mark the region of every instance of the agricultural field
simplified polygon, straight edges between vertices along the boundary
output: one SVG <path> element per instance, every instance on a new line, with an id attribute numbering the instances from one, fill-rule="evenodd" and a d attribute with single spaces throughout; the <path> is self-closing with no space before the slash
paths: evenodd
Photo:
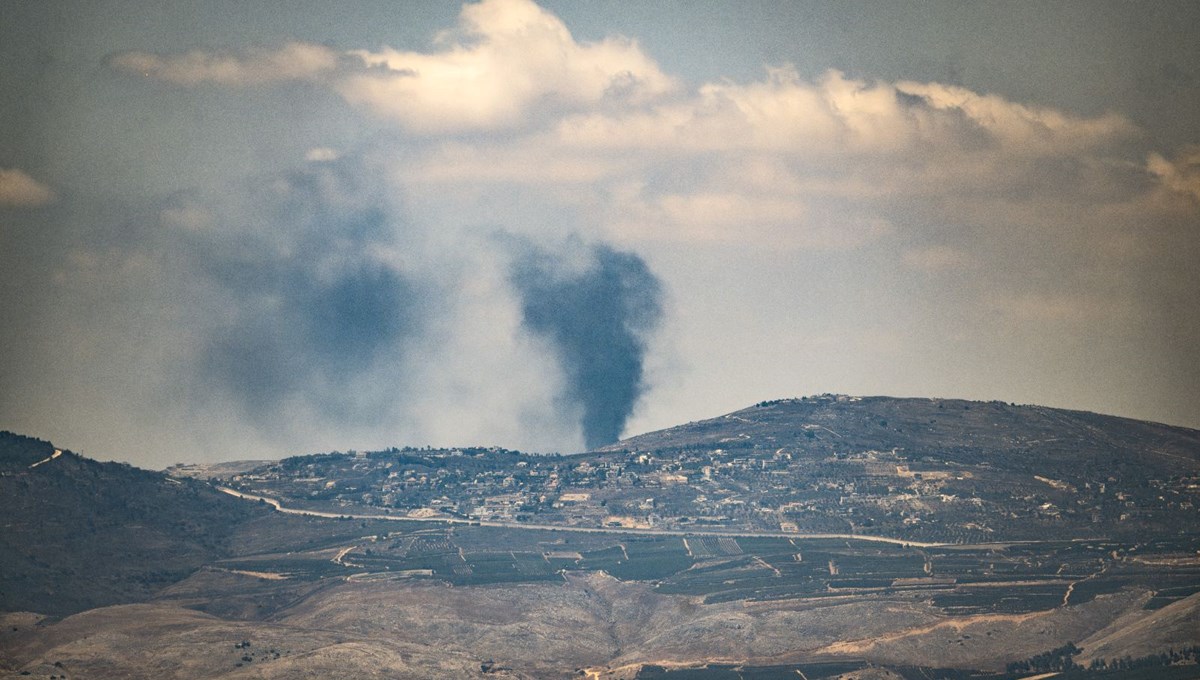
<path id="1" fill-rule="evenodd" d="M 273 575 L 304 582 L 330 578 L 427 580 L 461 586 L 531 583 L 563 583 L 570 574 L 603 573 L 624 582 L 643 582 L 662 595 L 694 597 L 707 604 L 738 602 L 878 600 L 925 601 L 948 615 L 1021 614 L 1083 604 L 1099 597 L 1137 588 L 1153 591 L 1144 607 L 1158 609 L 1200 592 L 1200 564 L 1162 561 L 1174 553 L 1145 553 L 1147 547 L 1083 541 L 1048 544 L 1004 544 L 923 548 L 862 540 L 796 537 L 580 533 L 551 530 L 485 527 L 427 522 L 413 524 L 352 519 L 291 519 L 297 550 L 242 555 L 213 563 L 213 568 L 242 573 Z M 1175 543 L 1150 546 L 1158 549 L 1183 547 Z"/>

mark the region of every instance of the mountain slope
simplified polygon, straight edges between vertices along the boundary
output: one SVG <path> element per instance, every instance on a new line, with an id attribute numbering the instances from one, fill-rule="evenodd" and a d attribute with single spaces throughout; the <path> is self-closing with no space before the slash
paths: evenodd
<path id="1" fill-rule="evenodd" d="M 30 611 L 60 615 L 109 604 L 143 600 L 160 588 L 190 574 L 196 567 L 226 554 L 229 534 L 236 525 L 265 511 L 215 491 L 203 483 L 169 479 L 165 475 L 117 463 L 100 463 L 53 447 L 50 443 L 5 432 L 0 433 L 0 505 L 0 611 Z"/>
<path id="2" fill-rule="evenodd" d="M 1011 468 L 1025 468 L 1032 462 L 1051 465 L 1060 460 L 1122 470 L 1128 465 L 1149 466 L 1155 474 L 1176 474 L 1200 471 L 1200 431 L 1106 415 L 1037 406 L 1023 406 L 1004 403 L 938 399 L 822 395 L 814 397 L 768 401 L 726 415 L 628 438 L 600 450 L 668 451 L 681 448 L 795 446 L 810 452 L 902 449 L 908 458 L 935 457 L 962 463 L 985 463 Z"/>
<path id="3" fill-rule="evenodd" d="M 1091 413 L 999 402 L 823 395 L 767 402 L 722 416 L 633 437 L 601 450 L 599 456 L 628 452 L 667 462 L 694 484 L 703 483 L 705 496 L 731 492 L 744 502 L 767 508 L 804 507 L 794 520 L 802 530 L 817 531 L 854 526 L 871 533 L 923 540 L 963 541 L 1056 538 L 1194 538 L 1194 523 L 1200 519 L 1200 431 Z M 707 470 L 701 477 L 692 469 Z"/>
<path id="4" fill-rule="evenodd" d="M 725 416 L 628 439 L 608 449 L 575 456 L 539 456 L 488 448 L 333 453 L 269 462 L 176 468 L 180 478 L 87 460 L 29 438 L 0 434 L 0 608 L 63 614 L 104 603 L 119 603 L 55 621 L 17 612 L 0 619 L 0 678 L 27 673 L 125 677 L 642 677 L 642 666 L 810 664 L 993 670 L 1077 642 L 1085 659 L 1147 654 L 1195 643 L 1200 577 L 1200 432 L 1087 413 L 992 402 L 823 396 L 763 403 Z M 279 512 L 218 493 L 205 480 L 211 478 L 247 494 L 271 497 L 291 512 Z"/>

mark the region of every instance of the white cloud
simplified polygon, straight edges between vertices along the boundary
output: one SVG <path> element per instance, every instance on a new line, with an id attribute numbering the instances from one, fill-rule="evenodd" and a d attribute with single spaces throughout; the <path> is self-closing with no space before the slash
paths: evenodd
<path id="1" fill-rule="evenodd" d="M 376 52 L 361 50 L 350 52 L 371 68 L 341 80 L 336 87 L 347 100 L 418 131 L 431 132 L 508 127 L 521 123 L 535 105 L 574 108 L 608 100 L 637 101 L 670 91 L 675 85 L 633 41 L 612 37 L 596 43 L 577 43 L 561 20 L 528 0 L 485 0 L 481 3 L 464 5 L 456 31 L 439 36 L 444 49 L 429 53 L 402 51 L 386 48 Z"/>
<path id="2" fill-rule="evenodd" d="M 529 0 L 485 0 L 463 6 L 456 29 L 440 34 L 429 51 L 353 50 L 341 55 L 321 46 L 293 42 L 278 50 L 255 50 L 236 56 L 196 51 L 166 56 L 135 52 L 113 58 L 117 68 L 180 84 L 219 83 L 233 86 L 302 78 L 319 80 L 353 104 L 418 134 L 434 136 L 468 131 L 505 133 L 435 149 L 424 158 L 425 169 L 438 177 L 498 181 L 552 182 L 558 168 L 574 181 L 598 181 L 608 173 L 621 182 L 650 167 L 696 162 L 696 154 L 711 154 L 715 163 L 743 162 L 747 154 L 786 161 L 803 182 L 849 197 L 942 194 L 950 187 L 996 194 L 1027 180 L 1029 164 L 1044 159 L 1089 162 L 1137 136 L 1136 125 L 1116 114 L 1087 117 L 937 83 L 866 81 L 832 70 L 811 82 L 789 66 L 769 68 L 764 79 L 752 82 L 715 81 L 685 93 L 634 41 L 612 37 L 596 42 L 578 42 L 559 18 Z M 769 204 L 793 197 L 758 196 Z"/>
<path id="3" fill-rule="evenodd" d="M 1147 170 L 1157 177 L 1163 186 L 1172 191 L 1200 200 L 1200 146 L 1188 148 L 1178 155 L 1174 161 L 1168 159 L 1157 153 L 1150 155 L 1147 162 Z"/>
<path id="4" fill-rule="evenodd" d="M 460 182 L 530 185 L 592 206 L 613 234 L 627 240 L 723 241 L 810 248 L 851 248 L 870 243 L 891 232 L 897 201 L 942 223 L 963 225 L 1060 224 L 1069 206 L 1097 205 L 1121 199 L 1129 190 L 1130 164 L 1120 156 L 1137 131 L 1131 122 L 1114 115 L 1083 117 L 938 84 L 868 82 L 831 71 L 812 83 L 788 67 L 771 69 L 761 81 L 708 83 L 687 95 L 567 113 L 524 135 L 450 141 L 431 147 L 405 171 L 410 182 L 441 183 L 447 191 Z M 928 270 L 966 266 L 966 259 L 943 252 L 908 254 L 907 266 Z"/>
<path id="5" fill-rule="evenodd" d="M 642 102 L 675 90 L 676 84 L 631 40 L 613 36 L 597 42 L 577 42 L 560 19 L 529 0 L 485 0 L 463 6 L 457 29 L 439 35 L 431 52 L 405 51 L 385 47 L 378 50 L 352 50 L 344 55 L 324 46 L 293 41 L 275 50 L 259 48 L 235 54 L 199 50 L 165 55 L 135 51 L 117 55 L 109 61 L 116 69 L 188 87 L 208 83 L 230 86 L 246 86 L 290 80 L 322 81 L 351 103 L 418 133 L 436 133 L 519 127 L 545 111 L 570 111 L 605 104 Z"/>
<path id="6" fill-rule="evenodd" d="M 183 86 L 195 86 L 208 83 L 227 86 L 249 86 L 281 81 L 315 79 L 331 72 L 336 68 L 339 58 L 338 53 L 323 46 L 297 42 L 290 42 L 280 48 L 272 50 L 260 48 L 249 50 L 241 54 L 228 54 L 194 50 L 181 54 L 165 55 L 136 51 L 119 54 L 111 58 L 110 64 L 120 70 Z"/>
<path id="7" fill-rule="evenodd" d="M 1044 155 L 1106 146 L 1135 135 L 1138 129 L 1127 119 L 1115 113 L 1089 118 L 1073 115 L 1050 108 L 1029 106 L 1007 100 L 1000 96 L 975 93 L 964 88 L 934 83 L 920 83 L 904 81 L 894 85 L 898 94 L 918 98 L 929 108 L 942 113 L 961 114 L 970 124 L 987 133 L 1005 152 Z"/>
<path id="8" fill-rule="evenodd" d="M 1200 197 L 1199 153 L 1147 156 L 1139 128 L 1119 114 L 1082 115 L 941 83 L 856 79 L 834 69 L 812 80 L 787 65 L 767 69 L 763 78 L 748 82 L 715 80 L 686 91 L 630 39 L 578 42 L 560 19 L 529 0 L 485 0 L 464 5 L 455 28 L 437 36 L 429 50 L 409 51 L 386 48 L 335 53 L 327 48 L 296 43 L 275 51 L 254 50 L 235 57 L 193 52 L 176 56 L 124 54 L 114 64 L 182 85 L 212 82 L 232 85 L 310 77 L 366 111 L 399 125 L 396 136 L 391 173 L 403 192 L 430 214 L 452 215 L 460 224 L 487 225 L 573 210 L 570 218 L 542 220 L 558 229 L 565 220 L 621 241 L 739 243 L 762 247 L 849 249 L 883 241 L 890 234 L 928 224 L 975 234 L 1005 234 L 971 255 L 943 246 L 895 251 L 894 256 L 910 269 L 931 272 L 971 269 L 1021 271 L 1020 249 L 1066 248 L 1115 261 L 1130 249 L 1109 256 L 1106 244 L 1146 243 L 1148 236 L 1128 233 L 1147 211 L 1195 211 L 1183 196 Z M 318 161 L 337 153 L 320 147 L 306 157 Z M 1146 192 L 1147 180 L 1157 177 L 1161 192 Z M 1003 266 L 991 250 L 1006 252 Z"/>
<path id="9" fill-rule="evenodd" d="M 816 82 L 807 82 L 791 67 L 769 68 L 765 80 L 748 83 L 720 82 L 703 85 L 690 100 L 623 112 L 590 112 L 562 119 L 556 131 L 561 143 L 591 148 L 651 148 L 699 151 L 758 150 L 802 154 L 809 157 L 831 154 L 873 156 L 952 153 L 966 154 L 1045 155 L 1110 146 L 1136 135 L 1136 126 L 1115 113 L 1088 119 L 1052 109 L 1026 106 L 995 95 L 981 95 L 965 89 L 933 83 L 867 81 L 852 79 L 833 69 Z"/>
<path id="10" fill-rule="evenodd" d="M 54 193 L 48 186 L 38 181 L 19 169 L 6 169 L 0 168 L 0 206 L 34 207 L 46 204 L 54 199 Z"/>

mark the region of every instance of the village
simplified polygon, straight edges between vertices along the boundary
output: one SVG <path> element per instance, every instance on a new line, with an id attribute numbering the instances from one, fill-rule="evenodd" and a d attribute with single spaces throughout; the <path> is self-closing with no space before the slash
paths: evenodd
<path id="1" fill-rule="evenodd" d="M 796 447 L 753 447 L 699 448 L 668 452 L 618 451 L 569 456 L 524 454 L 499 448 L 393 449 L 376 452 L 340 452 L 291 458 L 212 481 L 240 490 L 280 498 L 315 509 L 352 512 L 370 511 L 399 516 L 597 528 L 661 530 L 721 530 L 759 533 L 844 534 L 967 543 L 1032 537 L 1047 531 L 1096 538 L 1093 526 L 1135 525 L 1159 511 L 1195 513 L 1200 500 L 1200 479 L 1151 480 L 1142 487 L 1113 492 L 1103 482 L 1077 484 L 1048 477 L 928 459 L 913 461 L 897 450 L 832 453 L 818 457 Z"/>

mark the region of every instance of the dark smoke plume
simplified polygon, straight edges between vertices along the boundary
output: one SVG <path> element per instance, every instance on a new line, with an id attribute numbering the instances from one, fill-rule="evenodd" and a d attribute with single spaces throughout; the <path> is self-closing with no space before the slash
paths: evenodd
<path id="1" fill-rule="evenodd" d="M 351 400 L 351 383 L 383 362 L 394 362 L 410 338 L 419 334 L 423 325 L 419 283 L 373 253 L 392 244 L 392 225 L 379 206 L 383 204 L 360 169 L 349 165 L 321 164 L 251 190 L 247 200 L 252 205 L 224 217 L 236 226 L 192 235 L 191 256 L 212 281 L 225 290 L 223 315 L 229 322 L 212 329 L 199 366 L 210 385 L 234 397 L 259 423 L 273 418 L 284 403 L 298 399 L 317 407 L 322 414 L 339 421 L 368 420 L 383 405 Z"/>
<path id="2" fill-rule="evenodd" d="M 643 377 L 647 335 L 656 327 L 661 315 L 661 284 L 639 256 L 598 244 L 587 249 L 583 267 L 570 266 L 564 257 L 526 245 L 514 263 L 510 278 L 520 296 L 524 326 L 553 342 L 567 380 L 566 397 L 582 408 L 582 429 L 588 450 L 617 441 L 644 387 Z"/>

